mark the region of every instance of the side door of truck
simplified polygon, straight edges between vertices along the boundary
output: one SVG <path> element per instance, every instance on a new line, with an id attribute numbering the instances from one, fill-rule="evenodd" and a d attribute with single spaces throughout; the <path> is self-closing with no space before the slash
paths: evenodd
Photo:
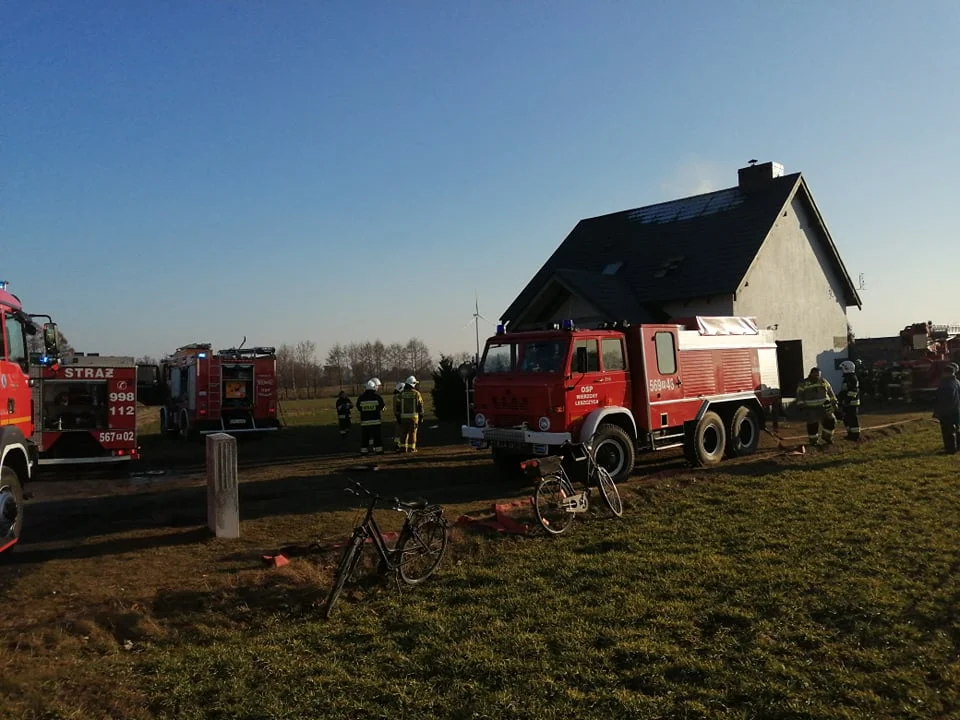
<path id="1" fill-rule="evenodd" d="M 642 352 L 646 383 L 646 394 L 649 399 L 651 431 L 678 425 L 683 421 L 677 414 L 679 408 L 678 403 L 683 397 L 678 351 L 678 339 L 676 326 L 652 326 L 643 330 Z"/>
<path id="2" fill-rule="evenodd" d="M 576 426 L 577 432 L 584 417 L 601 405 L 605 381 L 600 381 L 603 376 L 600 359 L 600 342 L 598 337 L 579 337 L 575 339 L 571 360 L 572 393 L 568 395 L 570 407 L 569 422 L 572 430 Z"/>
<path id="3" fill-rule="evenodd" d="M 32 395 L 28 377 L 29 369 L 29 355 L 24 326 L 20 319 L 8 311 L 2 314 L 2 352 L 0 352 L 0 426 L 17 425 L 26 437 L 31 437 L 33 430 Z"/>
<path id="4" fill-rule="evenodd" d="M 602 394 L 601 405 L 609 406 L 630 407 L 631 385 L 627 365 L 625 342 L 623 336 L 601 337 L 600 344 L 601 372 L 597 380 L 597 386 Z"/>

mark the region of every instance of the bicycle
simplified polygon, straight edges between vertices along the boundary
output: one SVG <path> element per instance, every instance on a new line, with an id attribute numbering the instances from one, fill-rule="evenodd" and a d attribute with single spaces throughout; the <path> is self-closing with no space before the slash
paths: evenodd
<path id="1" fill-rule="evenodd" d="M 362 493 L 371 498 L 364 517 L 356 527 L 340 558 L 333 584 L 326 601 L 325 617 L 329 618 L 346 582 L 352 575 L 359 561 L 364 543 L 369 537 L 380 558 L 379 568 L 381 572 L 394 572 L 408 585 L 419 585 L 434 573 L 442 560 L 449 541 L 447 520 L 442 515 L 443 511 L 441 506 L 422 500 L 406 502 L 394 497 L 391 501 L 391 509 L 405 514 L 405 520 L 393 549 L 388 546 L 373 514 L 381 496 L 368 490 L 355 480 L 349 479 L 354 488 L 345 488 L 346 492 L 360 497 Z"/>
<path id="2" fill-rule="evenodd" d="M 576 516 L 589 510 L 592 484 L 596 484 L 607 507 L 617 518 L 623 515 L 623 505 L 616 485 L 608 471 L 597 463 L 592 439 L 583 443 L 564 442 L 560 448 L 561 454 L 521 462 L 521 466 L 526 474 L 536 479 L 537 485 L 533 499 L 535 513 L 540 524 L 547 532 L 556 535 L 561 534 L 571 525 Z M 583 492 L 577 493 L 563 465 L 564 455 L 576 463 L 586 461 L 587 465 Z"/>

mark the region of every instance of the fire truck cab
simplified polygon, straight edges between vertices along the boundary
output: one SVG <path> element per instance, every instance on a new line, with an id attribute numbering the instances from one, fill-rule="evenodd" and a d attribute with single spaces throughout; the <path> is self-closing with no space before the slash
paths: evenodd
<path id="1" fill-rule="evenodd" d="M 499 325 L 497 334 L 488 340 L 473 383 L 474 425 L 462 427 L 462 436 L 478 447 L 492 447 L 495 461 L 505 469 L 515 466 L 520 456 L 554 454 L 564 442 L 582 442 L 593 438 L 598 460 L 617 481 L 626 478 L 632 470 L 637 452 L 683 447 L 686 457 L 695 465 L 713 465 L 726 456 L 748 455 L 756 450 L 766 417 L 780 401 L 776 345 L 772 335 L 759 329 L 751 318 L 697 317 L 666 324 L 605 323 L 598 329 L 577 329 L 570 320 L 546 330 L 508 333 Z"/>
<path id="2" fill-rule="evenodd" d="M 23 485 L 32 478 L 39 461 L 38 448 L 32 440 L 34 425 L 32 386 L 30 375 L 31 356 L 29 339 L 37 336 L 38 328 L 34 318 L 47 316 L 29 316 L 24 313 L 19 298 L 9 292 L 7 281 L 0 281 L 0 552 L 9 551 L 19 541 L 24 518 L 24 506 Z M 43 324 L 42 339 L 43 350 L 35 359 L 37 363 L 49 366 L 55 365 L 59 354 L 57 326 L 51 321 Z"/>
<path id="3" fill-rule="evenodd" d="M 161 433 L 178 433 L 185 438 L 214 432 L 239 433 L 260 433 L 278 430 L 280 426 L 277 417 L 276 353 L 273 347 L 233 348 L 214 352 L 210 343 L 194 343 L 179 348 L 161 362 L 155 373 L 142 366 L 138 370 L 139 387 L 145 397 L 150 390 L 161 399 L 160 416 Z"/>

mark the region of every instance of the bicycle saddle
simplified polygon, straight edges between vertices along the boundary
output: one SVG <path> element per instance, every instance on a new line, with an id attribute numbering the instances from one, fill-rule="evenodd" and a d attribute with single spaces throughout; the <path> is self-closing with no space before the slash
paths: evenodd
<path id="1" fill-rule="evenodd" d="M 409 510 L 424 510 L 428 505 L 428 500 L 421 498 L 414 501 L 402 501 L 397 498 L 394 498 L 394 502 L 397 507 Z"/>

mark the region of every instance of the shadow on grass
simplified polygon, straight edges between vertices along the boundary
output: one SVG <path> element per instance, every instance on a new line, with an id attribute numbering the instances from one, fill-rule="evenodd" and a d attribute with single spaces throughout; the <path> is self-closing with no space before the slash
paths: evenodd
<path id="1" fill-rule="evenodd" d="M 206 530 L 206 486 L 172 488 L 155 488 L 148 492 L 100 497 L 32 502 L 29 507 L 30 538 L 43 544 L 62 543 L 60 550 L 32 549 L 27 541 L 17 550 L 22 562 L 40 561 L 53 557 L 64 559 L 119 554 L 149 547 L 197 542 L 209 535 Z M 529 486 L 500 481 L 490 462 L 461 462 L 458 457 L 444 464 L 445 458 L 412 458 L 398 457 L 386 459 L 378 472 L 365 472 L 348 468 L 324 474 L 247 481 L 240 484 L 240 514 L 243 522 L 265 518 L 359 509 L 364 501 L 344 492 L 348 477 L 360 482 L 372 492 L 381 494 L 386 501 L 395 496 L 405 499 L 423 498 L 444 505 L 486 500 L 490 502 L 513 493 L 529 492 Z M 111 541 L 109 535 L 156 529 L 195 528 L 175 541 L 167 534 Z M 68 544 L 94 535 L 108 538 L 88 545 L 70 548 Z"/>

